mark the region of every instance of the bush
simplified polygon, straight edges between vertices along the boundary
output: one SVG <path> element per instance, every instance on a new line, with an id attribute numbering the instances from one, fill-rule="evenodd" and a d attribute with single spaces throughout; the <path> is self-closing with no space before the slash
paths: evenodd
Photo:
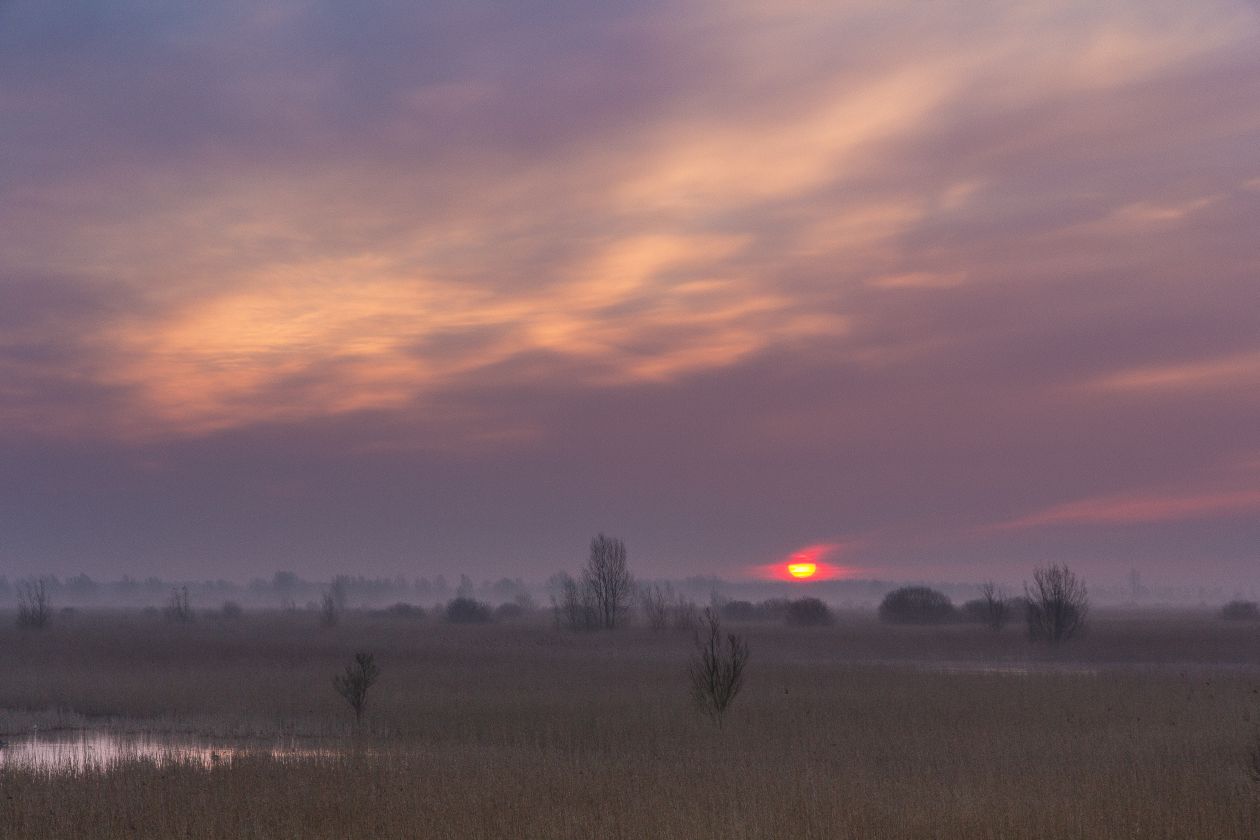
<path id="1" fill-rule="evenodd" d="M 320 626 L 327 628 L 335 627 L 339 622 L 341 609 L 340 611 L 338 598 L 330 591 L 321 594 L 320 613 Z"/>
<path id="2" fill-rule="evenodd" d="M 557 626 L 566 626 L 572 630 L 592 630 L 599 626 L 598 613 L 593 595 L 587 587 L 566 573 L 561 573 L 555 578 L 559 591 L 559 598 L 553 597 L 553 610 Z"/>
<path id="3" fill-rule="evenodd" d="M 513 602 L 505 602 L 496 607 L 493 614 L 495 620 L 502 621 L 516 621 L 522 619 L 525 614 L 525 610 L 520 604 Z"/>
<path id="4" fill-rule="evenodd" d="M 700 609 L 696 603 L 679 596 L 672 608 L 672 623 L 674 628 L 679 631 L 692 632 L 696 630 L 700 619 Z"/>
<path id="5" fill-rule="evenodd" d="M 963 620 L 984 624 L 994 631 L 1001 631 L 1016 612 L 1014 601 L 992 583 L 986 583 L 981 586 L 981 598 L 966 601 L 961 607 L 960 616 Z"/>
<path id="6" fill-rule="evenodd" d="M 229 600 L 225 600 L 221 608 L 220 614 L 223 619 L 233 620 L 241 618 L 243 614 L 243 609 L 240 604 L 235 601 Z"/>
<path id="7" fill-rule="evenodd" d="M 760 612 L 755 604 L 746 600 L 732 600 L 722 604 L 720 612 L 721 618 L 738 622 L 754 621 L 760 619 Z"/>
<path id="8" fill-rule="evenodd" d="M 194 620 L 195 615 L 191 607 L 188 586 L 173 588 L 163 615 L 167 621 L 181 623 L 188 623 Z"/>
<path id="9" fill-rule="evenodd" d="M 1221 619 L 1237 621 L 1253 621 L 1260 620 L 1260 605 L 1253 601 L 1235 600 L 1224 605 L 1221 610 Z"/>
<path id="10" fill-rule="evenodd" d="M 352 708 L 357 722 L 361 721 L 365 706 L 367 693 L 379 678 L 380 668 L 375 664 L 373 654 L 365 652 L 357 652 L 354 656 L 354 662 L 346 667 L 344 673 L 333 677 L 333 684 L 338 694 L 342 696 Z"/>
<path id="11" fill-rule="evenodd" d="M 1034 570 L 1034 583 L 1032 587 L 1025 584 L 1026 618 L 1030 639 L 1056 643 L 1066 641 L 1084 628 L 1088 611 L 1088 597 L 1085 585 L 1066 565 L 1052 565 Z"/>
<path id="12" fill-rule="evenodd" d="M 963 620 L 970 623 L 986 623 L 988 619 L 989 604 L 986 599 L 981 598 L 965 601 L 959 609 L 959 617 Z"/>
<path id="13" fill-rule="evenodd" d="M 832 615 L 830 610 L 824 602 L 817 598 L 808 597 L 790 601 L 787 605 L 785 616 L 787 623 L 796 626 L 820 626 L 832 623 Z"/>
<path id="14" fill-rule="evenodd" d="M 668 584 L 664 587 L 658 584 L 641 586 L 638 596 L 638 605 L 650 628 L 655 631 L 665 630 L 668 625 L 670 609 L 674 599 L 672 588 Z"/>
<path id="15" fill-rule="evenodd" d="M 885 622 L 897 624 L 939 624 L 951 621 L 956 617 L 956 611 L 951 601 L 945 594 L 926 586 L 906 586 L 889 592 L 884 598 L 879 608 L 879 619 Z"/>
<path id="16" fill-rule="evenodd" d="M 457 597 L 448 603 L 445 610 L 445 618 L 447 622 L 460 624 L 489 623 L 492 618 L 492 611 L 490 605 L 470 597 Z"/>
<path id="17" fill-rule="evenodd" d="M 763 620 L 776 621 L 786 621 L 791 601 L 785 598 L 772 598 L 762 601 L 757 605 L 758 613 Z"/>
<path id="18" fill-rule="evenodd" d="M 692 688 L 693 701 L 698 709 L 720 727 L 726 710 L 742 688 L 744 671 L 749 657 L 749 647 L 744 639 L 734 634 L 723 634 L 717 613 L 711 608 L 705 610 L 700 621 L 703 629 L 697 631 L 695 640 L 696 652 L 688 667 L 688 673 Z"/>
<path id="19" fill-rule="evenodd" d="M 419 620 L 425 618 L 425 612 L 423 608 L 419 606 L 401 602 L 388 606 L 383 612 L 386 617 L 402 619 Z"/>
<path id="20" fill-rule="evenodd" d="M 18 603 L 17 626 L 25 628 L 44 628 L 52 618 L 52 607 L 46 583 L 43 579 L 36 580 L 19 582 L 17 589 L 18 595 Z"/>

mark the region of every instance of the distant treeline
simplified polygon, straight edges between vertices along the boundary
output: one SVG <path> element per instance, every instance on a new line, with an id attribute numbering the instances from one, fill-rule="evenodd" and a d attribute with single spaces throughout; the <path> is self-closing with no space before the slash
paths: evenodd
<path id="1" fill-rule="evenodd" d="M 20 579 L 42 581 L 56 606 L 152 606 L 165 604 L 173 590 L 186 590 L 191 602 L 205 606 L 216 606 L 228 599 L 252 607 L 270 607 L 284 609 L 315 608 L 325 593 L 335 589 L 349 606 L 370 607 L 402 602 L 424 604 L 443 602 L 456 597 L 474 597 L 498 603 L 509 602 L 532 591 L 521 578 L 505 578 L 477 583 L 464 574 L 451 581 L 442 575 L 409 579 L 402 576 L 392 578 L 339 575 L 328 581 L 307 580 L 290 571 L 278 571 L 270 579 L 256 578 L 245 584 L 225 580 L 175 581 L 152 576 L 140 579 L 127 576 L 114 580 L 97 580 L 84 574 L 71 577 L 41 576 Z M 0 576 L 0 604 L 16 601 L 18 580 Z"/>
<path id="2" fill-rule="evenodd" d="M 400 603 L 423 605 L 443 604 L 456 597 L 470 597 L 495 605 L 532 599 L 544 607 L 561 596 L 563 573 L 538 581 L 504 577 L 474 581 L 468 574 L 407 577 L 373 577 L 343 574 L 328 580 L 310 580 L 290 571 L 278 571 L 268 578 L 255 578 L 246 583 L 223 580 L 190 581 L 125 576 L 112 580 L 98 580 L 84 574 L 68 577 L 52 575 L 0 577 L 0 606 L 14 606 L 20 581 L 42 580 L 56 607 L 140 607 L 165 605 L 174 589 L 187 589 L 192 604 L 199 608 L 219 607 L 226 600 L 253 608 L 315 609 L 324 595 L 334 589 L 350 608 L 378 608 Z M 802 583 L 758 580 L 731 581 L 714 576 L 693 576 L 675 580 L 642 580 L 647 584 L 669 585 L 679 595 L 704 605 L 716 599 L 755 602 L 812 595 L 839 609 L 875 609 L 891 590 L 904 586 L 906 582 L 874 579 L 818 581 Z M 1091 598 L 1100 605 L 1187 606 L 1215 607 L 1230 600 L 1260 600 L 1254 588 L 1194 587 L 1153 587 L 1124 584 L 1112 586 L 1091 585 Z M 960 604 L 979 595 L 979 584 L 928 583 Z M 1021 592 L 1020 581 L 1011 581 L 1010 592 Z"/>

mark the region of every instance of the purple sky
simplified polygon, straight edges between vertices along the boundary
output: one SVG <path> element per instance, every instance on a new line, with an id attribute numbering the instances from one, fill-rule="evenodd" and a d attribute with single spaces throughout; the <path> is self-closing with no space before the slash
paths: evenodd
<path id="1" fill-rule="evenodd" d="M 1260 570 L 1260 4 L 1238 0 L 731 2 L 62 2 L 0 1 L 0 572 L 245 578 L 287 567 L 312 578 L 339 572 L 541 577 L 577 565 L 596 530 L 623 536 L 642 575 L 740 574 L 814 543 L 840 544 L 832 559 L 870 577 L 1021 581 L 1036 563 L 1065 560 L 1098 582 L 1121 580 L 1132 568 L 1160 583 L 1254 583 Z"/>

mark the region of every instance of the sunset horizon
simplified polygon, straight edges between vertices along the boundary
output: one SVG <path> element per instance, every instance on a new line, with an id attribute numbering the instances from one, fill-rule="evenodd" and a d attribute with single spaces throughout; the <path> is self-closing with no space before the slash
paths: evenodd
<path id="1" fill-rule="evenodd" d="M 1257 840 L 1260 821 L 1260 0 L 421 0 L 0 0 L 0 836 L 4 840 L 416 840 Z"/>

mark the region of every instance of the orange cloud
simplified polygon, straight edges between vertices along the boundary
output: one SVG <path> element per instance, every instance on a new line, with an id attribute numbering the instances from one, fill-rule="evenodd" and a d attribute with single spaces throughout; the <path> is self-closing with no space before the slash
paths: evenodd
<path id="1" fill-rule="evenodd" d="M 198 293 L 155 320 L 130 320 L 110 331 L 109 342 L 126 352 L 108 380 L 144 395 L 146 427 L 131 430 L 143 434 L 196 434 L 255 422 L 285 420 L 402 405 L 460 377 L 528 353 L 541 351 L 584 362 L 594 384 L 667 380 L 696 371 L 722 367 L 776 341 L 840 333 L 846 325 L 840 316 L 805 310 L 797 300 L 762 290 L 725 264 L 744 245 L 743 238 L 658 233 L 610 240 L 584 261 L 561 269 L 555 282 L 496 293 L 421 269 L 405 270 L 398 254 L 319 257 L 243 270 L 224 291 Z M 488 340 L 446 342 L 439 350 L 425 350 L 430 339 L 490 335 Z M 424 266 L 423 253 L 410 262 Z"/>
<path id="2" fill-rule="evenodd" d="M 918 66 L 898 68 L 885 76 L 856 85 L 847 78 L 830 90 L 823 90 L 798 113 L 718 121 L 700 120 L 655 128 L 657 152 L 644 160 L 641 174 L 626 181 L 615 194 L 624 207 L 677 210 L 736 205 L 795 195 L 861 166 L 860 149 L 882 139 L 914 131 L 932 107 L 939 105 L 959 75 L 943 71 L 929 60 Z"/>
<path id="3" fill-rule="evenodd" d="M 1255 32 L 1255 18 L 1234 10 L 1177 14 L 1190 28 L 1126 7 L 1073 17 L 1037 5 L 1004 11 L 983 37 L 965 45 L 926 24 L 837 48 L 819 33 L 843 34 L 881 3 L 702 4 L 659 23 L 660 32 L 703 30 L 714 59 L 611 128 L 578 109 L 500 126 L 510 81 L 488 74 L 391 88 L 385 113 L 367 112 L 348 129 L 328 111 L 303 107 L 334 83 L 296 70 L 283 79 L 243 74 L 237 94 L 225 78 L 223 108 L 259 120 L 260 139 L 228 136 L 216 152 L 179 147 L 143 165 L 105 165 L 81 181 L 49 179 L 6 208 L 2 236 L 6 273 L 122 278 L 143 304 L 84 326 L 92 357 L 46 372 L 39 362 L 24 362 L 21 375 L 78 381 L 114 394 L 118 409 L 60 418 L 59 425 L 106 434 L 168 436 L 411 404 L 496 365 L 543 355 L 562 360 L 565 375 L 591 385 L 661 382 L 728 367 L 777 346 L 879 331 L 885 312 L 862 308 L 855 290 L 961 288 L 985 272 L 986 245 L 961 238 L 963 258 L 912 234 L 976 211 L 991 186 L 1000 194 L 1012 159 L 1065 129 L 1054 111 L 1043 126 L 1017 124 L 1011 111 L 1153 80 Z M 1212 365 L 1130 371 L 1097 383 L 1100 388 L 1170 387 L 1248 380 L 1257 369 L 1254 356 Z M 1124 224 L 1164 224 L 1207 209 L 1212 199 L 1165 196 L 1158 185 L 1113 199 Z M 940 346 L 935 335 L 897 330 L 899 341 L 850 349 L 850 358 L 907 361 L 906 345 Z M 6 417 L 43 428 L 40 389 L 17 385 Z M 988 146 L 951 124 L 950 114 L 988 118 L 984 129 L 1011 130 Z M 273 100 L 286 102 L 299 125 L 269 122 L 254 110 Z M 530 82 L 562 99 L 580 85 L 544 76 Z M 517 131 L 538 143 L 496 145 Z M 1040 206 L 1038 185 L 1016 184 Z M 566 132 L 547 134 L 553 122 L 570 118 Z M 263 98 L 268 80 L 286 95 Z M 93 133 L 59 131 L 62 140 Z"/>
<path id="4" fill-rule="evenodd" d="M 1260 510 L 1260 491 L 1242 490 L 1197 495 L 1175 496 L 1118 496 L 1094 498 L 1059 505 L 1007 522 L 992 526 L 989 530 L 1013 530 L 1055 525 L 1153 523 L 1234 515 Z"/>
<path id="5" fill-rule="evenodd" d="M 1260 353 L 1242 353 L 1223 357 L 1207 361 L 1138 367 L 1104 376 L 1088 382 L 1085 387 L 1093 389 L 1124 391 L 1163 390 L 1183 390 L 1203 388 L 1237 387 L 1260 382 Z"/>

